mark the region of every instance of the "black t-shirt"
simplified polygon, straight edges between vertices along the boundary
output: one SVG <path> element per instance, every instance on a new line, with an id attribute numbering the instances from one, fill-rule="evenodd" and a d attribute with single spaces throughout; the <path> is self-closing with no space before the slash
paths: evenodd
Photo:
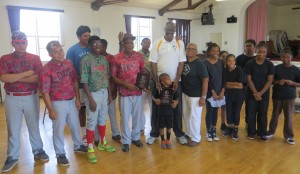
<path id="1" fill-rule="evenodd" d="M 255 59 L 256 56 L 248 56 L 243 53 L 244 54 L 239 55 L 236 59 L 236 65 L 240 67 L 241 67 L 244 72 L 244 74 L 243 85 L 245 86 L 247 85 L 246 72 L 245 67 L 247 63 L 251 60 Z"/>
<path id="2" fill-rule="evenodd" d="M 242 83 L 244 79 L 244 74 L 242 68 L 238 66 L 236 66 L 236 67 L 233 71 L 229 71 L 228 68 L 224 69 L 223 78 L 224 84 L 224 88 L 227 82 L 235 82 Z M 225 95 L 227 101 L 243 101 L 244 99 L 244 94 L 243 89 L 229 88 L 225 88 Z"/>
<path id="3" fill-rule="evenodd" d="M 253 59 L 246 64 L 246 74 L 251 76 L 251 78 L 256 89 L 258 91 L 262 90 L 267 81 L 269 75 L 274 75 L 274 67 L 273 63 L 266 59 L 262 64 L 257 64 L 256 59 Z M 265 100 L 269 99 L 269 89 L 262 95 L 262 99 Z M 254 97 L 253 96 L 253 94 L 251 90 L 249 88 L 248 91 L 248 96 Z"/>
<path id="4" fill-rule="evenodd" d="M 289 67 L 284 67 L 283 64 L 278 64 L 280 65 L 276 65 L 275 68 L 274 81 L 284 79 L 299 83 L 300 81 L 300 69 L 293 65 Z M 274 84 L 273 89 L 273 93 L 272 98 L 275 99 L 292 99 L 296 98 L 296 88 L 297 87 L 284 84 L 285 85 Z"/>
<path id="5" fill-rule="evenodd" d="M 239 55 L 236 59 L 236 65 L 242 68 L 243 70 L 248 62 L 249 61 L 255 58 L 257 56 L 248 56 L 244 54 Z"/>
<path id="6" fill-rule="evenodd" d="M 153 97 L 157 99 L 158 97 L 160 100 L 162 93 L 162 91 L 168 91 L 172 96 L 173 94 L 173 100 L 177 100 L 179 95 L 178 94 L 177 89 L 175 92 L 173 89 L 173 84 L 169 87 L 164 87 L 161 83 L 162 89 L 160 94 L 158 90 L 155 90 L 155 94 L 154 92 Z M 158 108 L 158 114 L 161 115 L 173 115 L 173 108 L 171 107 L 171 103 L 170 105 L 159 105 Z"/>
<path id="7" fill-rule="evenodd" d="M 202 87 L 202 81 L 204 78 L 208 78 L 208 73 L 206 68 L 203 62 L 198 58 L 191 62 L 187 61 L 184 64 L 184 69 L 181 77 L 182 87 L 182 92 L 186 94 L 187 96 L 192 97 L 201 97 Z"/>
<path id="8" fill-rule="evenodd" d="M 223 60 L 218 60 L 217 62 L 213 64 L 211 63 L 206 59 L 204 62 L 205 66 L 206 66 L 209 77 L 208 90 L 207 94 L 208 98 L 212 95 L 211 92 L 212 89 L 218 94 L 221 90 L 223 86 L 222 78 L 223 68 L 224 70 L 224 65 L 222 61 Z"/>

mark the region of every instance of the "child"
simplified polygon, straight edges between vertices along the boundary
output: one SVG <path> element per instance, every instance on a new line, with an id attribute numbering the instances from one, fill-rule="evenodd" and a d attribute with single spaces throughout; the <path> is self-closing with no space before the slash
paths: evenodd
<path id="1" fill-rule="evenodd" d="M 88 152 L 87 156 L 90 163 L 96 163 L 97 161 L 94 151 L 93 145 L 94 141 L 94 130 L 97 124 L 100 137 L 100 142 L 97 148 L 101 151 L 114 152 L 115 148 L 109 145 L 105 139 L 106 123 L 108 111 L 108 105 L 111 101 L 111 94 L 109 86 L 109 78 L 110 75 L 109 66 L 105 56 L 100 55 L 101 48 L 101 42 L 99 36 L 90 36 L 88 43 L 91 48 L 91 52 L 85 56 L 82 60 L 80 64 L 81 70 L 81 83 L 83 83 L 83 87 L 86 94 L 85 102 L 86 106 L 87 114 L 87 136 Z"/>
<path id="2" fill-rule="evenodd" d="M 223 131 L 225 131 L 227 127 L 225 122 L 226 118 L 226 105 L 222 105 L 224 106 L 221 106 L 221 125 L 220 129 Z M 226 51 L 221 51 L 219 55 L 219 59 L 223 61 L 224 65 L 225 68 L 226 66 L 226 57 L 228 54 L 228 52 Z"/>
<path id="3" fill-rule="evenodd" d="M 78 83 L 77 78 L 77 74 L 75 69 L 73 65 L 70 61 L 65 59 L 64 54 L 62 47 L 58 41 L 52 41 L 48 43 L 46 48 L 48 52 L 50 57 L 52 58 L 43 68 L 40 80 L 40 89 L 42 93 L 46 106 L 49 112 L 49 116 L 52 120 L 53 130 L 53 142 L 58 164 L 65 166 L 69 165 L 69 162 L 65 155 L 66 155 L 64 148 L 64 132 L 65 124 L 67 123 L 71 130 L 72 138 L 74 142 L 74 152 L 87 152 L 86 148 L 83 144 L 80 137 L 80 132 L 79 119 L 77 116 L 81 105 L 79 95 Z M 76 95 L 76 101 L 74 98 Z"/>
<path id="4" fill-rule="evenodd" d="M 223 74 L 225 89 L 227 120 L 228 127 L 227 128 L 223 135 L 223 136 L 227 136 L 232 133 L 232 137 L 234 141 L 238 139 L 238 128 L 240 120 L 240 111 L 243 103 L 244 97 L 243 89 L 243 85 L 242 83 L 244 78 L 243 71 L 239 66 L 236 66 L 235 56 L 232 54 L 230 54 L 226 56 L 226 69 L 225 69 Z"/>
<path id="5" fill-rule="evenodd" d="M 281 59 L 283 63 L 275 66 L 274 82 L 272 99 L 273 103 L 273 108 L 272 117 L 271 121 L 269 125 L 269 130 L 266 138 L 271 138 L 275 133 L 277 127 L 279 115 L 283 109 L 284 117 L 285 117 L 284 122 L 283 132 L 285 140 L 290 144 L 295 144 L 292 123 L 292 118 L 294 110 L 296 94 L 296 87 L 300 87 L 300 72 L 299 68 L 291 64 L 291 61 L 293 57 L 291 52 L 288 49 L 281 54 Z"/>
<path id="6" fill-rule="evenodd" d="M 245 77 L 246 75 L 246 70 L 245 70 L 247 62 L 248 62 L 256 58 L 256 54 L 255 50 L 256 45 L 256 41 L 252 39 L 249 39 L 245 41 L 244 46 L 244 53 L 236 57 L 236 65 L 242 68 L 244 72 Z M 248 91 L 246 76 L 244 79 L 243 86 L 245 98 L 245 116 L 246 130 L 248 126 L 247 117 L 247 109 L 248 105 L 247 100 L 247 89 Z"/>
<path id="7" fill-rule="evenodd" d="M 207 99 L 212 97 L 214 101 L 219 100 L 223 100 L 224 98 L 224 89 L 222 83 L 222 72 L 224 68 L 223 62 L 219 59 L 218 58 L 220 50 L 219 46 L 217 44 L 213 43 L 208 47 L 207 51 L 209 58 L 208 58 L 203 62 L 206 66 L 209 76 L 208 90 L 207 95 Z M 214 140 L 215 141 L 219 141 L 219 139 L 216 134 L 216 127 L 217 121 L 218 107 L 212 107 L 211 103 L 207 100 L 206 101 L 206 123 L 207 131 L 206 140 L 210 142 Z"/>
<path id="8" fill-rule="evenodd" d="M 248 107 L 247 108 L 247 117 L 248 127 L 247 131 L 248 133 L 247 138 L 252 140 L 256 134 L 260 137 L 262 141 L 266 142 L 267 140 L 266 136 L 267 130 L 267 117 L 269 101 L 269 90 L 273 80 L 274 74 L 274 67 L 273 63 L 266 59 L 267 50 L 267 46 L 264 44 L 258 44 L 256 52 L 257 56 L 246 64 L 246 72 L 248 85 L 247 102 Z M 256 121 L 257 123 L 257 131 L 256 128 Z"/>
<path id="9" fill-rule="evenodd" d="M 159 77 L 159 81 L 160 81 L 162 88 L 161 92 L 156 90 L 156 92 L 153 99 L 156 105 L 158 105 L 158 120 L 159 130 L 161 138 L 161 148 L 165 149 L 168 148 L 172 148 L 172 146 L 170 140 L 173 118 L 174 113 L 173 112 L 173 108 L 177 107 L 178 101 L 178 94 L 177 92 L 173 90 L 173 84 L 169 75 L 165 73 L 162 73 Z M 163 101 L 162 97 L 166 95 L 163 94 L 171 95 L 169 96 L 173 97 L 171 103 L 167 104 Z M 166 132 L 167 134 L 167 140 L 165 140 L 164 135 L 164 128 L 168 129 L 167 130 Z"/>

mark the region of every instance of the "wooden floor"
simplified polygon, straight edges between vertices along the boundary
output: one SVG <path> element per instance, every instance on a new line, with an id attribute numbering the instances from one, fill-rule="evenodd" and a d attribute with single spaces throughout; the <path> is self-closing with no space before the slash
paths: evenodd
<path id="1" fill-rule="evenodd" d="M 66 173 L 73 174 L 94 174 L 99 173 L 103 174 L 110 173 L 185 173 L 189 174 L 196 173 L 215 173 L 222 174 L 249 173 L 258 174 L 271 173 L 300 174 L 300 167 L 299 163 L 300 159 L 300 115 L 295 113 L 294 120 L 294 125 L 296 145 L 290 145 L 283 141 L 282 129 L 283 117 L 281 116 L 279 120 L 279 125 L 275 137 L 266 143 L 256 140 L 250 140 L 246 139 L 246 133 L 244 123 L 244 115 L 242 112 L 241 123 L 238 141 L 233 141 L 230 137 L 226 138 L 222 137 L 219 131 L 220 119 L 218 121 L 218 133 L 221 140 L 218 142 L 207 142 L 205 139 L 205 128 L 204 111 L 202 115 L 201 131 L 202 139 L 200 145 L 192 148 L 178 144 L 172 134 L 173 149 L 167 150 L 160 149 L 159 141 L 152 145 L 146 145 L 142 148 L 131 146 L 129 153 L 122 152 L 120 144 L 112 141 L 111 136 L 110 127 L 107 128 L 107 138 L 109 142 L 117 148 L 116 152 L 110 153 L 97 151 L 96 154 L 99 161 L 95 164 L 88 163 L 85 154 L 73 154 L 73 145 L 69 130 L 66 128 L 65 135 L 66 139 L 65 143 L 65 147 L 70 164 L 69 167 L 58 166 L 56 161 L 52 139 L 52 125 L 50 119 L 47 117 L 43 126 L 42 119 L 44 105 L 41 101 L 41 108 L 40 131 L 44 144 L 44 148 L 50 157 L 49 162 L 45 163 L 37 161 L 35 163 L 31 150 L 26 126 L 24 120 L 21 133 L 21 153 L 17 167 L 12 170 L 11 173 L 20 174 L 44 174 Z M 2 140 L 0 142 L 0 162 L 1 168 L 6 159 L 7 141 L 7 131 L 6 127 L 4 106 L 0 103 L 0 136 Z M 144 143 L 146 138 L 143 134 L 141 138 Z M 270 117 L 272 107 L 270 107 L 269 112 Z M 150 132 L 148 126 L 146 132 Z M 149 122 L 149 117 L 146 121 Z M 110 125 L 108 121 L 107 125 Z"/>

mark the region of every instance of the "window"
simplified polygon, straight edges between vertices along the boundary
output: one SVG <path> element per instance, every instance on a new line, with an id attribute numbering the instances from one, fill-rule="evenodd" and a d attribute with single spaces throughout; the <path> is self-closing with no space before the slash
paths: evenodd
<path id="1" fill-rule="evenodd" d="M 48 54 L 46 47 L 47 43 L 51 41 L 52 40 L 56 40 L 61 41 L 60 20 L 60 12 L 45 11 L 29 10 L 25 9 L 21 9 L 20 12 L 20 31 L 24 32 L 27 36 L 28 42 L 27 52 L 34 54 L 39 55 L 42 61 L 48 61 L 51 59 Z"/>
<path id="2" fill-rule="evenodd" d="M 190 22 L 191 20 L 180 19 L 176 19 L 170 18 L 168 19 L 175 23 L 176 27 L 176 36 L 180 36 L 182 41 L 183 41 L 186 46 L 189 42 L 190 44 Z"/>
<path id="3" fill-rule="evenodd" d="M 134 42 L 134 50 L 137 51 L 141 49 L 141 41 L 145 38 L 150 38 L 148 39 L 152 40 L 152 20 L 151 18 L 147 18 L 131 17 L 131 34 L 134 36 L 136 36 L 136 38 Z"/>

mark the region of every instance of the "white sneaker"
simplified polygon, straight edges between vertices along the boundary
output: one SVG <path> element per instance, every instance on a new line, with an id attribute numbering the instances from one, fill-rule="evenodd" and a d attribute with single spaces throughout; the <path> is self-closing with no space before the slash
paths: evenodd
<path id="1" fill-rule="evenodd" d="M 288 143 L 292 145 L 296 144 L 295 143 L 295 142 L 293 138 L 288 138 L 286 139 L 287 143 Z"/>
<path id="2" fill-rule="evenodd" d="M 155 143 L 155 142 L 157 139 L 157 137 L 149 137 L 146 141 L 146 143 L 150 145 Z"/>
<path id="3" fill-rule="evenodd" d="M 180 136 L 182 137 L 178 137 L 177 139 L 180 144 L 183 145 L 187 144 L 187 138 L 186 140 L 185 136 Z"/>
<path id="4" fill-rule="evenodd" d="M 214 141 L 213 140 L 211 134 L 207 133 L 206 136 L 206 140 L 210 142 Z"/>
<path id="5" fill-rule="evenodd" d="M 213 139 L 215 141 L 219 141 L 220 139 L 216 136 L 214 136 Z"/>

